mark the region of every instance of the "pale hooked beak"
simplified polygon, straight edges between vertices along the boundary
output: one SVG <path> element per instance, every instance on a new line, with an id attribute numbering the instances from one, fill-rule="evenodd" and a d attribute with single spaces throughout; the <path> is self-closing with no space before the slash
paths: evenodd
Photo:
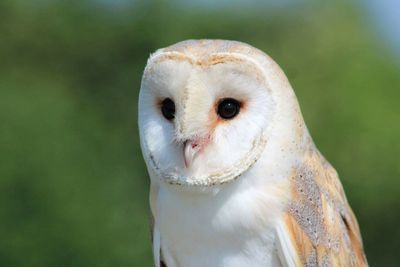
<path id="1" fill-rule="evenodd" d="M 197 139 L 184 141 L 183 150 L 184 161 L 186 168 L 190 167 L 195 157 L 204 147 L 208 142 L 208 138 L 199 138 Z"/>

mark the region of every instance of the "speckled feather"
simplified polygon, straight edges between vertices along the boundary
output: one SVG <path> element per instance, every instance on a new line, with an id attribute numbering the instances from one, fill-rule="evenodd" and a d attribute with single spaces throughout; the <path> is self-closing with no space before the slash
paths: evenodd
<path id="1" fill-rule="evenodd" d="M 347 202 L 344 192 L 336 172 L 333 168 L 323 157 L 313 145 L 305 154 L 304 159 L 295 170 L 291 178 L 292 198 L 284 218 L 286 228 L 295 247 L 297 266 L 304 266 L 308 267 L 321 266 L 368 266 L 364 253 L 358 224 L 352 211 Z"/>

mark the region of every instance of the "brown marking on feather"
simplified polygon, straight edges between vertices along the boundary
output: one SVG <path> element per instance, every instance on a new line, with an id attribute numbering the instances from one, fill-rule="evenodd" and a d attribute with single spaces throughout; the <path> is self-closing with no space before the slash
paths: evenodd
<path id="1" fill-rule="evenodd" d="M 248 63 L 242 59 L 231 55 L 221 54 L 213 54 L 209 53 L 206 57 L 199 57 L 195 55 L 187 53 L 173 51 L 171 52 L 164 52 L 157 56 L 153 63 L 158 63 L 169 60 L 174 61 L 187 61 L 193 65 L 204 66 L 209 66 L 216 65 L 228 62 L 243 63 Z"/>
<path id="2" fill-rule="evenodd" d="M 304 161 L 295 171 L 291 179 L 292 193 L 292 201 L 289 205 L 285 220 L 286 226 L 297 252 L 301 263 L 299 266 L 368 266 L 363 250 L 361 238 L 357 222 L 350 207 L 347 202 L 342 186 L 336 172 L 330 164 L 314 148 L 306 153 Z"/>
<path id="3" fill-rule="evenodd" d="M 341 217 L 346 227 L 347 231 L 351 244 L 352 249 L 355 254 L 356 259 L 360 260 L 362 263 L 366 264 L 366 258 L 363 249 L 361 237 L 359 234 L 358 224 L 352 211 L 349 212 L 352 214 L 348 214 L 349 218 L 342 216 Z"/>
<path id="4" fill-rule="evenodd" d="M 212 53 L 237 53 L 244 54 L 249 56 L 260 55 L 265 55 L 263 52 L 247 44 L 236 41 L 220 40 L 208 40 L 204 39 L 202 40 L 188 40 L 180 42 L 170 46 L 163 49 L 163 51 L 174 51 L 182 53 L 194 55 L 195 56 L 204 58 L 205 57 Z"/>
<path id="5" fill-rule="evenodd" d="M 326 231 L 323 219 L 322 204 L 320 189 L 319 188 L 315 181 L 315 175 L 317 175 L 314 170 L 303 167 L 298 172 L 293 179 L 294 191 L 297 200 L 292 202 L 289 208 L 289 212 L 293 215 L 302 228 L 307 233 L 314 246 L 324 242 L 326 238 Z"/>
<path id="6" fill-rule="evenodd" d="M 159 50 L 154 57 L 149 59 L 154 63 L 158 63 L 166 60 L 181 61 L 186 61 L 193 65 L 196 65 L 202 67 L 208 67 L 226 63 L 235 63 L 241 65 L 246 65 L 248 69 L 248 73 L 251 73 L 259 82 L 266 82 L 266 78 L 262 70 L 259 66 L 257 60 L 255 61 L 249 60 L 249 57 L 253 57 L 255 56 L 264 58 L 266 57 L 272 61 L 270 57 L 263 52 L 247 44 L 235 41 L 215 40 L 187 40 Z M 144 74 L 151 73 L 153 64 L 149 64 Z M 279 70 L 277 75 L 284 75 Z"/>
<path id="7" fill-rule="evenodd" d="M 312 251 L 313 247 L 311 241 L 308 236 L 302 229 L 301 227 L 295 219 L 289 213 L 285 213 L 284 220 L 289 234 L 294 243 L 295 250 L 298 252 L 296 256 L 296 266 L 303 266 L 306 261 L 306 258 L 308 254 Z"/>
<path id="8" fill-rule="evenodd" d="M 157 58 L 155 61 L 155 63 L 159 63 L 159 62 L 167 60 L 180 61 L 187 61 L 192 64 L 196 64 L 196 61 L 192 58 L 184 54 L 176 52 L 172 52 L 170 53 L 164 53 L 158 57 Z"/>

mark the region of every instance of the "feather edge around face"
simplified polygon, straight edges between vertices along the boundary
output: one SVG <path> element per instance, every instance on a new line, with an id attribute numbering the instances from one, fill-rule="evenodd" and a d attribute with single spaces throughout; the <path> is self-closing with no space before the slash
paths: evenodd
<path id="1" fill-rule="evenodd" d="M 205 177 L 181 177 L 177 175 L 168 174 L 166 175 L 161 172 L 158 167 L 157 163 L 151 155 L 151 153 L 148 157 L 148 161 L 158 178 L 163 180 L 168 183 L 173 185 L 194 186 L 198 186 L 202 187 L 207 186 L 211 186 L 224 184 L 232 181 L 236 179 L 244 172 L 250 168 L 258 160 L 262 153 L 267 142 L 267 141 L 263 134 L 261 137 L 254 142 L 252 146 L 252 150 L 239 162 L 235 165 L 228 169 L 225 169 L 220 172 L 209 175 Z"/>
<path id="2" fill-rule="evenodd" d="M 212 53 L 208 53 L 206 58 L 199 60 L 197 54 L 193 53 L 194 49 L 186 46 L 179 46 L 175 45 L 168 48 L 158 50 L 155 54 L 150 57 L 143 76 L 144 81 L 146 77 L 151 76 L 153 64 L 165 60 L 176 60 L 183 61 L 187 60 L 193 64 L 206 65 L 213 65 L 222 63 L 227 60 L 241 62 L 249 65 L 254 69 L 253 73 L 260 82 L 264 83 L 265 91 L 270 89 L 264 70 L 259 61 L 272 61 L 270 58 L 260 51 L 245 44 L 237 42 L 226 42 L 231 45 L 222 44 L 216 45 Z M 264 129 L 261 133 L 252 143 L 249 149 L 242 158 L 229 166 L 203 176 L 197 175 L 193 177 L 172 172 L 166 173 L 162 170 L 158 161 L 151 152 L 143 134 L 141 132 L 141 141 L 143 153 L 149 168 L 151 168 L 158 178 L 170 184 L 189 186 L 198 186 L 202 187 L 223 184 L 237 179 L 240 175 L 251 167 L 260 157 L 267 143 L 267 129 Z M 141 123 L 139 116 L 139 125 Z M 256 56 L 257 59 L 251 58 Z M 272 99 L 274 94 L 271 94 Z"/>

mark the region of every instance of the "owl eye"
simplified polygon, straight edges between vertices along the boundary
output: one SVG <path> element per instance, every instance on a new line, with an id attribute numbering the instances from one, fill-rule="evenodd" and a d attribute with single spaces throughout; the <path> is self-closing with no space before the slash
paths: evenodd
<path id="1" fill-rule="evenodd" d="M 175 105 L 173 101 L 169 98 L 167 98 L 163 100 L 161 104 L 161 110 L 163 115 L 167 120 L 171 120 L 174 119 L 175 115 Z"/>
<path id="2" fill-rule="evenodd" d="M 224 119 L 231 119 L 235 117 L 239 112 L 240 108 L 240 102 L 232 98 L 225 98 L 220 101 L 218 105 L 217 112 L 220 117 Z"/>

